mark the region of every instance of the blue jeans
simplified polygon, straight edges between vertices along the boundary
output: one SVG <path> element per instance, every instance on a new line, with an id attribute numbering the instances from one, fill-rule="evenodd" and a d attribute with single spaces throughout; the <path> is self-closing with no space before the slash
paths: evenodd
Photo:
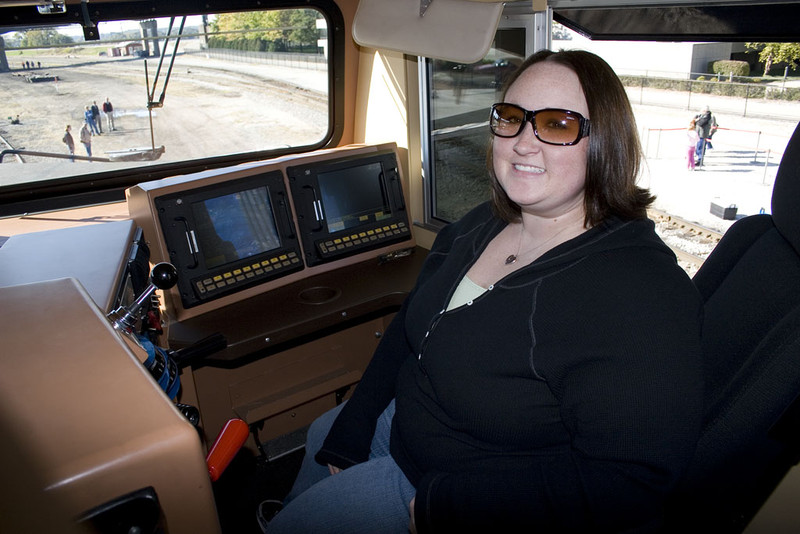
<path id="1" fill-rule="evenodd" d="M 698 161 L 698 163 L 702 164 L 706 150 L 706 146 L 707 140 L 702 138 L 697 141 L 695 153 Z"/>
<path id="2" fill-rule="evenodd" d="M 349 468 L 335 475 L 330 475 L 328 467 L 317 464 L 314 459 L 342 405 L 324 414 L 311 425 L 307 437 L 306 454 L 294 485 L 284 503 L 285 507 L 269 524 L 268 534 L 292 533 L 341 534 L 407 533 L 409 522 L 409 504 L 417 492 L 389 454 L 389 439 L 391 424 L 394 413 L 394 400 L 378 419 L 368 461 Z"/>
<path id="3" fill-rule="evenodd" d="M 89 124 L 91 131 L 95 134 L 100 134 L 100 132 L 96 123 L 93 118 L 92 120 L 89 120 L 85 121 Z"/>

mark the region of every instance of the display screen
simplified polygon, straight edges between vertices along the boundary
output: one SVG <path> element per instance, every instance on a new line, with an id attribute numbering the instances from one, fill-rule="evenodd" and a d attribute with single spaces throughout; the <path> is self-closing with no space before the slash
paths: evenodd
<path id="1" fill-rule="evenodd" d="M 379 221 L 391 217 L 391 211 L 386 196 L 382 174 L 383 170 L 380 162 L 350 167 L 346 169 L 318 174 L 317 178 L 328 232 L 333 233 L 349 229 L 367 223 Z"/>
<path id="2" fill-rule="evenodd" d="M 195 222 L 195 235 L 200 254 L 204 260 L 206 268 L 211 269 L 241 259 L 279 248 L 281 243 L 277 229 L 267 187 L 262 186 L 196 202 L 191 206 Z"/>

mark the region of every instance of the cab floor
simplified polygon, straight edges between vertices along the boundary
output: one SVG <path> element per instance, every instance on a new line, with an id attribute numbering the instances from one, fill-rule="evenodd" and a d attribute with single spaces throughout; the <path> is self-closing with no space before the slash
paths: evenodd
<path id="1" fill-rule="evenodd" d="M 223 534 L 262 534 L 256 518 L 256 511 L 259 503 L 263 500 L 270 499 L 283 500 L 288 493 L 300 467 L 304 454 L 303 448 L 268 461 L 264 456 L 256 456 L 244 449 L 238 454 L 220 477 L 214 484 L 214 491 L 221 528 Z"/>

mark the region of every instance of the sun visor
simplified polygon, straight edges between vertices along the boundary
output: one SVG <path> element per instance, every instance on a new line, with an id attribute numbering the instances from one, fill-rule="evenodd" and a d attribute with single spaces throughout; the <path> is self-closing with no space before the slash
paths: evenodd
<path id="1" fill-rule="evenodd" d="M 474 63 L 483 58 L 488 51 L 493 40 L 503 8 L 504 3 L 466 0 L 361 0 L 356 13 L 353 28 L 353 38 L 361 46 L 399 51 L 407 54 L 447 60 L 460 63 Z"/>

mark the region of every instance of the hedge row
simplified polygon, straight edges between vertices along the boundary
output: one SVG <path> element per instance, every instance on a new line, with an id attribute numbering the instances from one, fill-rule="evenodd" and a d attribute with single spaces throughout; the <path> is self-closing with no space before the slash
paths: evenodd
<path id="1" fill-rule="evenodd" d="M 644 77 L 636 76 L 620 76 L 624 85 L 631 87 L 640 87 L 707 94 L 748 98 L 759 98 L 773 100 L 784 100 L 791 101 L 800 100 L 800 88 L 781 88 L 759 84 L 757 80 L 752 83 L 733 83 L 718 79 L 706 80 L 701 77 L 695 80 Z"/>
<path id="2" fill-rule="evenodd" d="M 709 63 L 709 71 L 722 76 L 750 76 L 750 65 L 746 61 L 730 60 L 717 60 Z"/>

